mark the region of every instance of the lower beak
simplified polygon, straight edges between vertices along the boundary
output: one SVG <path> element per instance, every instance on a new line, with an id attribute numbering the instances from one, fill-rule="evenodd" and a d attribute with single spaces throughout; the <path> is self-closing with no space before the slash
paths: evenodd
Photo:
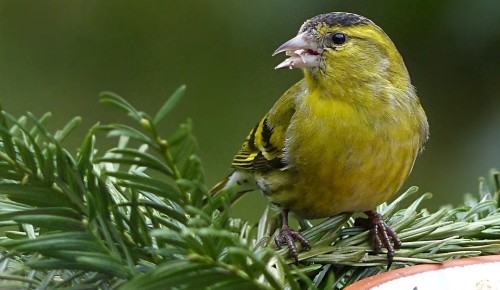
<path id="1" fill-rule="evenodd" d="M 306 32 L 300 34 L 286 42 L 277 49 L 273 54 L 273 56 L 279 53 L 284 52 L 290 57 L 274 68 L 278 69 L 287 67 L 291 69 L 296 68 L 304 68 L 315 67 L 319 66 L 321 58 L 321 53 L 318 45 L 310 33 Z"/>

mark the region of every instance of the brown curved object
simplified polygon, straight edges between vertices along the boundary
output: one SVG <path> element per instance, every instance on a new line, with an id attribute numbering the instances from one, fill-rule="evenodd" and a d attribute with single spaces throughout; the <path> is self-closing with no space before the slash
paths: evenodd
<path id="1" fill-rule="evenodd" d="M 446 261 L 440 264 L 427 264 L 417 265 L 405 268 L 403 268 L 386 272 L 363 279 L 345 288 L 345 290 L 368 290 L 380 285 L 399 278 L 406 277 L 426 272 L 440 270 L 450 268 L 470 265 L 500 262 L 500 255 L 492 255 L 490 256 L 485 256 L 459 259 Z"/>

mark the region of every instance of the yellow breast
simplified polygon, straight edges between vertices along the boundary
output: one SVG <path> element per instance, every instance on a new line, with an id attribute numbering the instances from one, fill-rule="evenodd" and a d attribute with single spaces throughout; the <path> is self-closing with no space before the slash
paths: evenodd
<path id="1" fill-rule="evenodd" d="M 275 174 L 276 179 L 269 182 L 283 183 L 284 175 L 288 178 L 286 182 L 291 184 L 285 190 L 276 190 L 270 195 L 271 200 L 300 214 L 309 217 L 321 217 L 330 216 L 343 212 L 367 211 L 374 208 L 391 197 L 403 184 L 410 172 L 417 154 L 420 149 L 420 130 L 421 122 L 418 116 L 410 114 L 398 107 L 380 107 L 376 110 L 338 98 L 329 98 L 313 93 L 298 104 L 297 112 L 292 119 L 288 129 L 285 150 L 286 158 L 290 168 L 289 173 Z M 418 103 L 414 110 L 422 110 Z"/>

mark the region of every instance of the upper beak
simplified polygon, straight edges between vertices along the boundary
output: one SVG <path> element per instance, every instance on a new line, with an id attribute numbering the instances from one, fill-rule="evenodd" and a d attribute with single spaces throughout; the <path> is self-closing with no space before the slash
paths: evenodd
<path id="1" fill-rule="evenodd" d="M 288 67 L 291 69 L 296 68 L 300 68 L 315 67 L 319 66 L 321 57 L 321 53 L 318 45 L 311 34 L 307 32 L 304 32 L 286 42 L 282 45 L 273 53 L 273 56 L 279 53 L 284 52 L 290 57 L 274 68 L 277 69 Z"/>

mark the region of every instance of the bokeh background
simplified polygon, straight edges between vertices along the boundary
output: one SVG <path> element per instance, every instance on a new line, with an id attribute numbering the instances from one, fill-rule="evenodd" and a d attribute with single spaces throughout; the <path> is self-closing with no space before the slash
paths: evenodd
<path id="1" fill-rule="evenodd" d="M 229 173 L 228 165 L 249 130 L 286 89 L 301 78 L 301 71 L 273 70 L 284 56 L 271 57 L 271 53 L 282 43 L 292 37 L 306 18 L 330 11 L 348 11 L 365 15 L 383 28 L 396 44 L 404 58 L 431 124 L 431 138 L 405 187 L 416 184 L 424 191 L 434 192 L 434 198 L 426 205 L 433 208 L 446 203 L 460 205 L 464 192 L 477 192 L 477 178 L 493 167 L 500 167 L 500 0 L 490 0 L 348 1 L 314 1 L 280 0 L 275 1 L 191 0 L 144 1 L 112 0 L 60 0 L 56 1 L 0 0 L 0 102 L 6 110 L 16 115 L 30 111 L 38 115 L 48 111 L 53 111 L 53 127 L 58 128 L 75 115 L 83 116 L 83 123 L 66 145 L 76 151 L 89 127 L 98 122 L 106 123 L 125 120 L 122 113 L 100 104 L 98 94 L 103 91 L 111 91 L 119 94 L 144 111 L 153 113 L 181 83 L 188 86 L 185 98 L 163 128 L 167 133 L 188 117 L 193 118 L 209 185 Z M 243 216 L 258 214 L 265 201 L 260 195 L 256 194 L 239 204 Z M 104 146 L 108 142 L 101 137 L 97 146 Z"/>

